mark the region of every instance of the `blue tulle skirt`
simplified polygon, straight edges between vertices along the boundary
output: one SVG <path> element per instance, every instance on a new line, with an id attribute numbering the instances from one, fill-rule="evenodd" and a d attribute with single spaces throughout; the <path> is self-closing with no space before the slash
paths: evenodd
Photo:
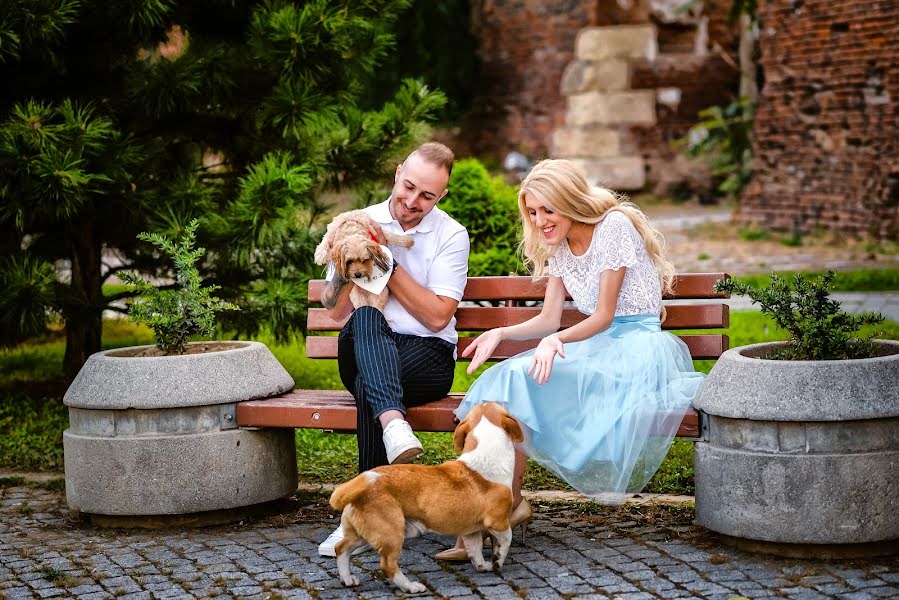
<path id="1" fill-rule="evenodd" d="M 499 402 L 520 422 L 525 432 L 523 448 L 531 458 L 569 483 L 573 488 L 603 503 L 621 503 L 625 493 L 641 490 L 661 464 L 704 375 L 694 371 L 689 351 L 681 339 L 661 330 L 658 316 L 636 315 L 615 318 L 608 329 L 584 341 L 565 344 L 566 358 L 555 357 L 549 382 L 539 386 L 527 374 L 534 351 L 525 352 L 488 368 L 474 383 L 455 413 L 461 420 L 476 403 L 491 401 Z"/>

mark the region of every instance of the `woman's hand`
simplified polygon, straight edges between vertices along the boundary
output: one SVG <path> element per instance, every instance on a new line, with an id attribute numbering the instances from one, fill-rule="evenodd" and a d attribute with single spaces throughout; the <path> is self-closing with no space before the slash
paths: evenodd
<path id="1" fill-rule="evenodd" d="M 472 357 L 471 362 L 467 369 L 466 373 L 471 374 L 488 359 L 490 358 L 498 345 L 503 339 L 502 328 L 497 328 L 486 332 L 477 337 L 462 353 L 463 357 Z"/>
<path id="2" fill-rule="evenodd" d="M 552 334 L 543 338 L 537 347 L 530 366 L 528 372 L 539 385 L 541 385 L 549 380 L 554 358 L 557 353 L 561 358 L 565 358 L 564 348 L 563 344 L 556 334 Z"/>

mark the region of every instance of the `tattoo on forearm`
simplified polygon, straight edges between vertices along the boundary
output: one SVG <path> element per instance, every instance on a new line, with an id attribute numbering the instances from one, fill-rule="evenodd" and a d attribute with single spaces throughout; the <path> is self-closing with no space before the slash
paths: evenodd
<path id="1" fill-rule="evenodd" d="M 326 282 L 322 297 L 322 304 L 325 308 L 330 309 L 336 305 L 340 293 L 349 281 L 336 276 L 331 281 Z"/>

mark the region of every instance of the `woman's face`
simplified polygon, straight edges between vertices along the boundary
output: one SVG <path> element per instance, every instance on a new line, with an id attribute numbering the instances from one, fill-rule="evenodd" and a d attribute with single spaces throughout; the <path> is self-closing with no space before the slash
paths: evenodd
<path id="1" fill-rule="evenodd" d="M 546 208 L 546 203 L 540 194 L 534 191 L 527 191 L 524 196 L 525 205 L 530 217 L 531 222 L 543 236 L 546 243 L 552 245 L 556 245 L 562 242 L 567 236 L 573 224 L 573 220 L 565 216 L 556 213 Z"/>

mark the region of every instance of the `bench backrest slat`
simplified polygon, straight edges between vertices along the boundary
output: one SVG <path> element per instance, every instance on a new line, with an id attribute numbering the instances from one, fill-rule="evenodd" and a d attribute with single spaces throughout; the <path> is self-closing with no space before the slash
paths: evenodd
<path id="1" fill-rule="evenodd" d="M 728 337 L 720 334 L 694 334 L 678 336 L 687 344 L 693 359 L 717 359 L 728 347 Z M 337 336 L 308 336 L 306 340 L 306 353 L 308 358 L 323 359 L 332 359 L 337 357 Z M 527 341 L 506 341 L 501 343 L 493 354 L 492 359 L 498 360 L 505 359 L 535 347 L 540 340 L 529 340 Z M 469 360 L 461 356 L 462 352 L 474 338 L 460 338 L 458 346 L 459 360 Z"/>
<path id="2" fill-rule="evenodd" d="M 533 306 L 516 306 L 518 302 L 542 300 L 547 278 L 535 279 L 523 276 L 469 277 L 462 301 L 501 301 L 513 306 L 460 306 L 456 312 L 456 328 L 461 334 L 458 349 L 459 355 L 473 338 L 465 336 L 465 332 L 479 332 L 494 328 L 523 322 L 539 313 L 540 308 Z M 667 330 L 712 329 L 726 329 L 729 325 L 729 306 L 721 303 L 699 303 L 688 305 L 666 305 L 667 317 L 662 326 Z M 308 310 L 306 352 L 309 358 L 337 358 L 337 338 L 329 333 L 339 331 L 344 324 L 330 318 L 324 308 L 312 308 Z M 715 282 L 728 277 L 725 273 L 678 274 L 676 290 L 669 299 L 705 299 L 728 298 L 727 294 L 713 291 Z M 715 359 L 728 348 L 728 337 L 721 332 L 682 336 L 694 359 Z M 539 340 L 521 342 L 510 341 L 502 343 L 492 357 L 501 360 L 535 347 Z M 587 317 L 572 307 L 566 307 L 563 312 L 562 328 L 570 327 Z M 321 280 L 309 281 L 308 296 L 310 303 L 319 303 L 325 283 Z"/>
<path id="3" fill-rule="evenodd" d="M 512 325 L 523 322 L 539 314 L 541 308 L 533 307 L 459 307 L 456 312 L 456 330 L 461 331 L 485 331 L 493 328 Z M 676 305 L 667 307 L 667 316 L 662 328 L 669 330 L 682 329 L 728 328 L 729 316 L 728 306 L 723 304 L 700 304 L 698 305 Z M 339 331 L 345 323 L 332 320 L 326 310 L 313 308 L 308 311 L 307 328 L 312 331 Z M 567 328 L 587 318 L 584 314 L 573 308 L 565 308 L 563 312 L 561 326 Z"/>
<path id="4" fill-rule="evenodd" d="M 526 276 L 494 276 L 492 277 L 469 277 L 464 294 L 464 299 L 473 301 L 484 300 L 494 301 L 499 300 L 533 301 L 543 299 L 547 278 L 536 279 Z M 728 298 L 727 293 L 714 292 L 714 283 L 728 276 L 723 273 L 692 273 L 677 275 L 674 294 L 664 296 L 668 299 L 699 299 Z M 308 298 L 310 302 L 319 303 L 324 285 L 324 280 L 311 280 L 308 287 Z"/>

